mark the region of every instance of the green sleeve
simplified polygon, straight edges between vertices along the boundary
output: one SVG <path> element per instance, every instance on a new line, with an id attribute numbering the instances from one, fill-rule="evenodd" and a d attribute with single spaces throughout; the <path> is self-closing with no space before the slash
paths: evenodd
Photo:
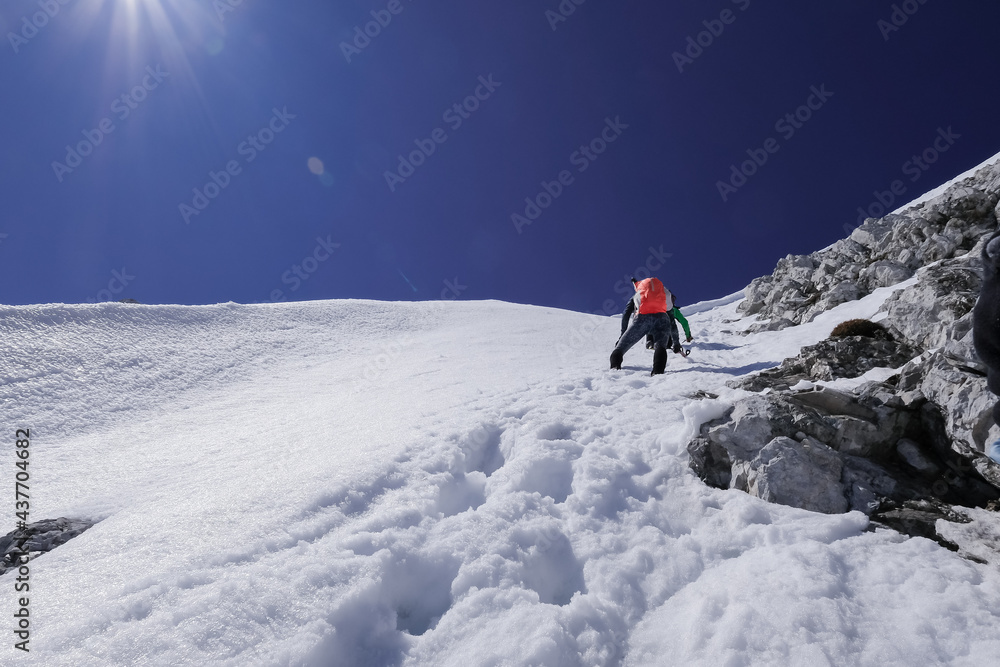
<path id="1" fill-rule="evenodd" d="M 672 313 L 676 320 L 681 323 L 686 337 L 690 338 L 691 336 L 690 328 L 688 322 L 677 307 L 673 307 Z"/>

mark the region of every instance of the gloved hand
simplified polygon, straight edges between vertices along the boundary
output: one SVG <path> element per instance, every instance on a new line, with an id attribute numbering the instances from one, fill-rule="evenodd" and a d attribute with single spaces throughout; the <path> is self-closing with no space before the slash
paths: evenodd
<path id="1" fill-rule="evenodd" d="M 687 336 L 686 338 L 686 342 L 692 342 L 693 338 L 692 336 Z"/>

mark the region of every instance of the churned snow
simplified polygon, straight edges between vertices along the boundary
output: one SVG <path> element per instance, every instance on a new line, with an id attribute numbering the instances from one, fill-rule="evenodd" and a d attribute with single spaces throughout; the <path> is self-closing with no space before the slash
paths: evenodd
<path id="1" fill-rule="evenodd" d="M 696 341 L 690 358 L 670 357 L 667 375 L 650 378 L 651 353 L 639 345 L 627 354 L 621 372 L 606 370 L 620 319 L 496 302 L 389 303 L 356 301 L 186 307 L 113 304 L 0 308 L 0 395 L 9 433 L 0 453 L 8 510 L 0 512 L 0 535 L 14 528 L 14 428 L 31 428 L 31 518 L 80 517 L 101 520 L 84 534 L 31 562 L 31 654 L 13 650 L 14 574 L 0 576 L 0 617 L 8 618 L 0 662 L 45 665 L 507 665 L 996 664 L 1000 659 L 1000 572 L 961 558 L 926 539 L 908 539 L 892 531 L 869 532 L 862 513 L 829 516 L 766 503 L 742 493 L 708 488 L 689 471 L 685 446 L 702 422 L 719 416 L 743 393 L 724 387 L 731 378 L 771 366 L 824 338 L 840 320 L 874 315 L 891 288 L 823 314 L 811 324 L 744 337 L 734 296 L 686 309 Z M 981 522 L 954 529 L 991 534 L 988 512 Z"/>

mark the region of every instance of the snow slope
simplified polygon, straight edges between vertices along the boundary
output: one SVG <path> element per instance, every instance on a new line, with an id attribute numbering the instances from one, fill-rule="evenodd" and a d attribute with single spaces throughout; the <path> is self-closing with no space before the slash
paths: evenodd
<path id="1" fill-rule="evenodd" d="M 0 532 L 13 529 L 14 428 L 31 428 L 32 520 L 63 516 L 101 519 L 92 529 L 31 563 L 32 653 L 0 647 L 2 664 L 73 665 L 492 665 L 997 664 L 1000 654 L 1000 572 L 958 557 L 930 541 L 871 531 L 861 513 L 828 516 L 765 503 L 739 492 L 708 489 L 688 469 L 685 445 L 702 421 L 720 415 L 739 394 L 723 386 L 732 377 L 770 366 L 825 337 L 838 321 L 873 315 L 891 288 L 828 312 L 808 325 L 743 337 L 735 308 L 739 295 L 687 309 L 697 345 L 687 360 L 671 355 L 667 376 L 649 377 L 651 353 L 638 347 L 628 353 L 621 373 L 605 370 L 620 320 L 500 302 L 389 303 L 348 301 L 242 306 L 174 307 L 113 304 L 0 308 L 5 353 L 0 358 L 0 397 L 9 436 L 0 448 L 0 485 L 9 489 Z M 0 612 L 12 628 L 13 572 L 0 577 Z"/>

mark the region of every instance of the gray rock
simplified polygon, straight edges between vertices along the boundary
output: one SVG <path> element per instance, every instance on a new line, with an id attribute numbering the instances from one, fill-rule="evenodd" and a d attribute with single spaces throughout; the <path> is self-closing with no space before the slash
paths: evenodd
<path id="1" fill-rule="evenodd" d="M 732 462 L 726 449 L 718 443 L 712 441 L 705 437 L 697 437 L 688 444 L 687 449 L 689 456 L 689 465 L 696 475 L 708 485 L 717 488 L 727 489 L 731 487 L 732 471 Z"/>
<path id="2" fill-rule="evenodd" d="M 831 289 L 824 291 L 816 301 L 802 312 L 799 318 L 800 322 L 809 322 L 818 315 L 840 304 L 858 299 L 862 292 L 858 285 L 851 281 L 845 280 L 834 285 Z"/>
<path id="3" fill-rule="evenodd" d="M 896 335 L 920 350 L 927 350 L 943 346 L 952 338 L 952 328 L 971 312 L 978 294 L 981 278 L 979 260 L 970 256 L 954 260 L 920 270 L 916 284 L 909 289 L 897 291 L 886 300 L 880 310 L 888 315 L 883 322 Z"/>
<path id="4" fill-rule="evenodd" d="M 846 415 L 830 417 L 837 433 L 830 441 L 830 446 L 845 454 L 871 458 L 877 460 L 885 458 L 894 444 L 908 430 L 915 417 L 905 410 L 882 410 L 876 419 L 870 420 Z"/>
<path id="5" fill-rule="evenodd" d="M 939 408 L 944 418 L 946 431 L 949 437 L 965 444 L 970 448 L 981 452 L 985 450 L 987 432 L 992 424 L 992 408 L 997 398 L 988 391 L 985 376 L 974 374 L 972 368 L 946 356 L 942 351 L 933 354 L 923 366 L 923 376 L 918 390 Z"/>
<path id="6" fill-rule="evenodd" d="M 917 390 L 904 391 L 898 395 L 903 406 L 909 408 L 919 408 L 927 400 L 921 391 Z"/>
<path id="7" fill-rule="evenodd" d="M 742 490 L 767 500 L 823 512 L 859 510 L 871 515 L 873 524 L 935 539 L 944 546 L 956 547 L 935 532 L 936 521 L 957 521 L 953 506 L 983 507 L 1000 499 L 1000 467 L 983 454 L 984 445 L 1000 436 L 1000 427 L 993 423 L 991 409 L 997 399 L 987 389 L 983 364 L 977 359 L 972 342 L 972 311 L 981 281 L 980 249 L 985 239 L 997 229 L 1000 212 L 1000 163 L 988 166 L 931 199 L 880 219 L 869 219 L 847 237 L 814 254 L 783 257 L 771 275 L 754 279 L 737 309 L 758 319 L 748 331 L 775 331 L 807 322 L 840 304 L 916 277 L 913 285 L 892 294 L 881 307 L 893 340 L 831 339 L 806 348 L 777 367 L 729 384 L 753 391 L 773 390 L 738 402 L 727 416 L 703 426 L 689 446 L 691 468 L 711 485 Z M 867 382 L 850 391 L 790 391 L 798 382 L 857 377 L 877 366 L 899 370 L 885 382 Z"/>
<path id="8" fill-rule="evenodd" d="M 821 388 L 802 392 L 774 391 L 741 399 L 724 417 L 702 426 L 699 434 L 688 446 L 691 467 L 699 477 L 715 487 L 738 489 L 769 501 L 822 512 L 838 512 L 854 509 L 872 513 L 888 501 L 898 503 L 924 499 L 969 506 L 981 506 L 1000 497 L 1000 468 L 969 446 L 950 439 L 947 417 L 917 389 L 908 389 L 902 397 L 891 383 L 867 382 L 849 392 Z"/>
<path id="9" fill-rule="evenodd" d="M 831 415 L 847 415 L 870 421 L 874 421 L 878 416 L 877 412 L 858 403 L 857 398 L 849 394 L 833 389 L 820 386 L 810 390 L 791 395 L 793 401 L 813 407 Z"/>
<path id="10" fill-rule="evenodd" d="M 769 441 L 774 437 L 775 429 L 783 430 L 782 425 L 787 419 L 786 415 L 777 416 L 771 406 L 771 401 L 765 396 L 755 396 L 739 402 L 735 406 L 727 422 L 708 430 L 707 435 L 709 441 L 723 447 L 732 459 L 751 459 Z"/>
<path id="11" fill-rule="evenodd" d="M 841 485 L 841 460 L 833 450 L 824 444 L 809 437 L 799 443 L 787 437 L 776 437 L 764 446 L 755 458 L 746 465 L 746 492 L 767 501 L 829 514 L 847 512 L 848 504 Z"/>
<path id="12" fill-rule="evenodd" d="M 767 331 L 777 331 L 795 325 L 790 319 L 778 318 L 767 321 L 754 323 L 743 332 L 744 335 L 757 333 Z"/>
<path id="13" fill-rule="evenodd" d="M 760 321 L 788 320 L 795 324 L 811 321 L 816 315 L 844 301 L 863 297 L 875 289 L 896 284 L 911 277 L 913 271 L 935 261 L 956 258 L 968 253 L 982 237 L 996 228 L 1000 192 L 995 188 L 1000 179 L 1000 167 L 990 166 L 950 188 L 943 194 L 897 214 L 890 214 L 880 219 L 869 219 L 846 238 L 821 251 L 803 256 L 788 256 L 779 261 L 772 275 L 755 279 L 745 293 L 745 299 L 737 308 L 746 315 L 756 315 Z M 849 287 L 838 287 L 846 282 L 855 284 L 858 292 Z"/>
<path id="14" fill-rule="evenodd" d="M 842 456 L 842 482 L 849 504 L 849 510 L 861 511 L 869 515 L 880 507 L 884 499 L 898 496 L 902 485 L 894 476 L 881 466 L 862 458 L 850 456 Z"/>
<path id="15" fill-rule="evenodd" d="M 889 260 L 882 260 L 872 263 L 861 272 L 861 280 L 869 292 L 878 288 L 890 286 L 907 280 L 913 276 L 914 270 L 907 265 Z"/>
<path id="16" fill-rule="evenodd" d="M 25 557 L 32 559 L 61 545 L 93 526 L 94 522 L 82 519 L 59 518 L 39 521 L 15 530 L 0 538 L 0 574 L 23 563 Z"/>
<path id="17" fill-rule="evenodd" d="M 893 225 L 892 219 L 888 217 L 880 219 L 869 218 L 859 227 L 853 230 L 849 238 L 864 247 L 870 249 L 874 248 L 891 233 Z"/>
<path id="18" fill-rule="evenodd" d="M 902 368 L 920 352 L 905 342 L 857 336 L 839 338 L 830 338 L 815 345 L 803 347 L 797 356 L 785 360 L 777 367 L 729 383 L 730 386 L 757 392 L 767 388 L 785 388 L 793 386 L 802 380 L 812 381 L 859 377 L 873 368 Z"/>

